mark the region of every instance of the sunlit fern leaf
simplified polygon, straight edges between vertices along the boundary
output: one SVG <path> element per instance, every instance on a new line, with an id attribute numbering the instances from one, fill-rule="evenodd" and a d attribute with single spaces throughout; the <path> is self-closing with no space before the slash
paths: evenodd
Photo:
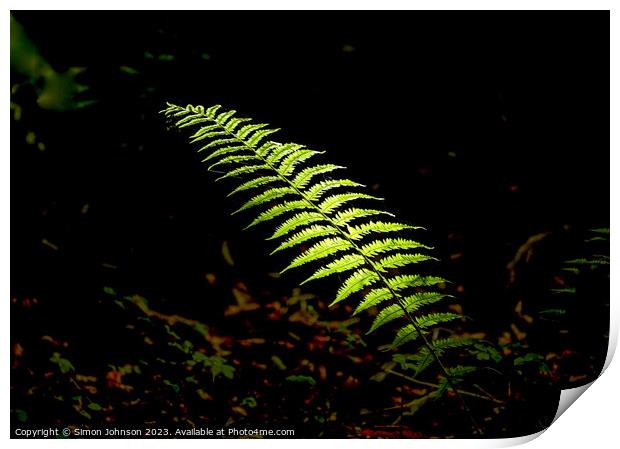
<path id="1" fill-rule="evenodd" d="M 217 151 L 212 152 L 201 161 L 206 162 L 217 158 L 223 156 L 233 153 L 247 152 L 248 151 L 247 147 L 243 146 L 229 146 L 218 149 Z"/>
<path id="2" fill-rule="evenodd" d="M 447 282 L 443 278 L 431 276 L 411 275 L 400 275 L 391 278 L 387 280 L 388 285 L 394 290 L 397 291 L 403 290 L 409 288 L 425 287 L 432 286 Z"/>
<path id="3" fill-rule="evenodd" d="M 255 207 L 265 203 L 267 203 L 281 197 L 288 195 L 295 194 L 296 192 L 295 190 L 289 187 L 280 187 L 276 188 L 272 188 L 254 197 L 234 212 L 232 213 L 235 214 L 253 207 Z"/>
<path id="4" fill-rule="evenodd" d="M 189 140 L 200 143 L 198 152 L 206 152 L 205 162 L 210 161 L 210 169 L 225 172 L 217 180 L 236 181 L 229 195 L 247 196 L 237 211 L 255 215 L 246 229 L 262 223 L 273 228 L 270 239 L 282 239 L 272 253 L 298 247 L 302 252 L 294 256 L 283 272 L 310 264 L 314 265 L 313 272 L 303 283 L 323 278 L 340 279 L 340 284 L 332 305 L 345 300 L 354 305 L 356 314 L 374 307 L 378 313 L 370 329 L 375 330 L 396 322 L 401 322 L 393 345 L 398 346 L 414 340 L 421 341 L 421 348 L 411 360 L 418 360 L 420 365 L 427 364 L 430 356 L 435 359 L 449 347 L 461 344 L 445 340 L 432 340 L 426 336 L 432 328 L 455 319 L 461 315 L 439 312 L 422 314 L 426 308 L 439 302 L 448 295 L 432 290 L 447 281 L 439 277 L 407 272 L 434 258 L 418 251 L 432 249 L 408 236 L 418 227 L 383 219 L 394 215 L 380 208 L 366 208 L 365 203 L 381 199 L 360 191 L 364 185 L 345 178 L 331 179 L 332 172 L 345 167 L 318 161 L 320 153 L 297 143 L 281 143 L 271 140 L 270 136 L 278 131 L 265 124 L 256 124 L 216 105 L 209 108 L 190 105 L 183 107 L 170 104 L 163 112 L 178 128 L 196 127 Z M 448 379 L 451 374 L 438 364 Z M 353 298 L 364 295 L 355 305 Z"/>
<path id="5" fill-rule="evenodd" d="M 371 209 L 351 208 L 344 211 L 338 212 L 332 219 L 335 224 L 339 226 L 345 226 L 355 220 L 364 218 L 375 215 L 382 215 L 395 216 L 388 212 L 379 210 Z"/>
<path id="6" fill-rule="evenodd" d="M 243 140 L 252 133 L 257 131 L 269 125 L 266 124 L 248 124 L 250 125 L 246 125 L 241 128 L 234 134 L 238 139 Z"/>
<path id="7" fill-rule="evenodd" d="M 420 229 L 417 227 L 399 223 L 376 221 L 378 222 L 372 221 L 371 222 L 360 224 L 362 225 L 348 227 L 347 231 L 350 238 L 357 240 L 372 232 L 379 233 L 384 233 L 401 231 L 407 229 L 413 230 L 414 229 Z"/>
<path id="8" fill-rule="evenodd" d="M 393 295 L 391 291 L 387 288 L 382 287 L 373 289 L 367 293 L 354 312 L 355 315 L 371 307 L 373 307 L 385 301 L 393 300 Z"/>
<path id="9" fill-rule="evenodd" d="M 322 164 L 316 166 L 305 168 L 298 173 L 293 180 L 292 183 L 295 187 L 301 189 L 307 186 L 310 181 L 314 178 L 321 175 L 337 170 L 346 168 L 344 167 L 332 164 Z"/>
<path id="10" fill-rule="evenodd" d="M 378 198 L 371 195 L 359 193 L 344 193 L 330 196 L 323 200 L 318 206 L 318 207 L 323 213 L 328 214 L 332 213 L 338 209 L 344 204 L 356 200 L 381 200 L 381 198 Z"/>
<path id="11" fill-rule="evenodd" d="M 208 170 L 212 170 L 216 167 L 221 165 L 232 164 L 236 164 L 243 163 L 249 161 L 260 161 L 260 157 L 253 155 L 233 155 L 235 156 L 230 156 L 223 158 L 217 162 L 208 167 Z"/>
<path id="12" fill-rule="evenodd" d="M 299 245 L 309 240 L 319 237 L 337 234 L 338 232 L 336 228 L 332 226 L 318 225 L 312 225 L 295 234 L 275 249 L 271 254 L 273 254 L 279 251 Z"/>
<path id="13" fill-rule="evenodd" d="M 263 164 L 259 164 L 255 165 L 250 165 L 242 166 L 236 169 L 231 170 L 224 175 L 215 180 L 218 181 L 229 178 L 240 177 L 240 176 L 250 174 L 260 170 L 266 170 L 269 168 Z"/>
<path id="14" fill-rule="evenodd" d="M 263 222 L 272 220 L 277 217 L 288 212 L 295 210 L 307 209 L 311 209 L 311 207 L 306 201 L 300 200 L 290 201 L 277 205 L 266 211 L 262 213 L 244 229 L 247 229 L 256 225 Z"/>
<path id="15" fill-rule="evenodd" d="M 282 273 L 292 268 L 298 267 L 307 263 L 321 259 L 351 248 L 352 247 L 351 243 L 346 240 L 339 237 L 335 237 L 333 238 L 327 238 L 313 245 L 300 255 L 295 258 L 292 263 L 285 268 Z"/>
<path id="16" fill-rule="evenodd" d="M 250 121 L 252 119 L 244 118 L 234 118 L 227 123 L 224 128 L 226 132 L 230 133 L 234 131 L 240 124 Z"/>
<path id="17" fill-rule="evenodd" d="M 220 139 L 214 140 L 197 150 L 197 152 L 201 152 L 208 149 L 217 147 L 229 144 L 235 144 L 235 145 L 239 143 L 238 139 L 234 138 L 223 138 L 225 139 Z"/>
<path id="18" fill-rule="evenodd" d="M 390 255 L 383 258 L 378 261 L 377 265 L 383 269 L 388 269 L 402 267 L 412 264 L 417 264 L 429 260 L 438 260 L 434 258 L 426 255 L 417 253 L 413 254 L 398 253 Z"/>
<path id="19" fill-rule="evenodd" d="M 270 176 L 262 176 L 258 178 L 252 179 L 243 183 L 233 190 L 228 196 L 232 196 L 234 194 L 244 191 L 267 185 L 268 184 L 272 184 L 282 180 L 277 176 Z"/>
<path id="20" fill-rule="evenodd" d="M 294 171 L 297 166 L 308 159 L 316 155 L 322 153 L 312 150 L 302 149 L 293 152 L 284 158 L 280 164 L 278 170 L 283 176 L 287 177 L 291 175 Z"/>
<path id="21" fill-rule="evenodd" d="M 365 263 L 365 258 L 358 254 L 348 254 L 329 263 L 315 272 L 315 273 L 300 284 L 304 284 L 310 281 L 326 277 L 332 275 L 348 271 L 357 268 Z"/>
<path id="22" fill-rule="evenodd" d="M 335 299 L 330 305 L 330 306 L 340 302 L 348 298 L 355 293 L 376 282 L 380 279 L 379 275 L 373 271 L 365 269 L 359 269 L 352 274 L 343 284 L 339 290 Z"/>
<path id="23" fill-rule="evenodd" d="M 322 181 L 314 185 L 305 192 L 306 195 L 310 201 L 315 201 L 319 200 L 321 196 L 327 192 L 332 189 L 346 187 L 363 187 L 363 185 L 353 181 L 346 179 L 336 179 L 334 180 L 328 180 Z"/>
<path id="24" fill-rule="evenodd" d="M 298 228 L 314 223 L 325 220 L 324 215 L 316 212 L 309 212 L 305 211 L 297 214 L 283 222 L 281 225 L 276 228 L 276 232 L 270 237 L 267 239 L 269 240 L 282 237 L 293 231 Z"/>
<path id="25" fill-rule="evenodd" d="M 420 309 L 421 307 L 435 303 L 446 297 L 445 295 L 434 292 L 421 292 L 406 297 L 401 300 L 400 304 L 393 304 L 388 306 L 381 310 L 375 319 L 368 333 L 370 333 L 382 326 L 394 320 L 405 316 L 405 309 L 407 313 L 413 313 Z"/>
<path id="26" fill-rule="evenodd" d="M 205 117 L 200 117 L 196 118 L 195 116 L 191 116 L 184 119 L 183 120 L 185 121 L 179 121 L 177 124 L 178 128 L 183 128 L 198 125 L 196 124 L 204 123 L 209 121 L 211 120 Z M 217 125 L 209 125 L 211 126 L 206 127 L 208 131 L 210 129 L 209 128 L 213 130 L 217 129 L 220 127 Z"/>
<path id="27" fill-rule="evenodd" d="M 246 142 L 248 146 L 253 147 L 255 146 L 261 141 L 268 136 L 279 131 L 279 129 L 263 129 L 256 132 L 250 137 L 248 138 L 247 142 Z"/>
<path id="28" fill-rule="evenodd" d="M 361 247 L 361 251 L 365 256 L 370 257 L 389 251 L 414 249 L 423 248 L 428 248 L 428 247 L 418 242 L 412 240 L 400 238 L 388 238 L 390 239 L 376 240 Z"/>
<path id="29" fill-rule="evenodd" d="M 298 144 L 290 143 L 282 144 L 273 147 L 272 151 L 270 153 L 263 155 L 266 159 L 266 162 L 271 165 L 275 165 L 284 158 L 298 150 L 304 147 Z"/>
<path id="30" fill-rule="evenodd" d="M 237 112 L 234 110 L 230 110 L 226 112 L 219 115 L 215 120 L 218 125 L 223 125 L 227 124 L 228 120 Z"/>
<path id="31" fill-rule="evenodd" d="M 263 143 L 260 147 L 255 150 L 252 150 L 256 153 L 255 154 L 262 158 L 264 158 L 274 151 L 278 148 L 282 146 L 282 144 L 278 142 L 270 141 L 268 141 Z"/>
<path id="32" fill-rule="evenodd" d="M 207 128 L 202 128 L 194 134 L 191 139 L 190 143 L 196 143 L 203 140 L 215 137 L 229 136 L 225 131 L 214 131 L 206 132 L 205 129 Z"/>

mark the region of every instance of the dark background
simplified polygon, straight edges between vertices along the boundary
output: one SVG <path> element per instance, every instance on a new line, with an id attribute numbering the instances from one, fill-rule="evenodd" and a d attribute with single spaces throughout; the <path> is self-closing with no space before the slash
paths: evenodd
<path id="1" fill-rule="evenodd" d="M 609 225 L 609 26 L 606 12 L 129 12 L 12 12 L 15 16 L 49 62 L 60 72 L 74 65 L 88 68 L 81 78 L 97 103 L 87 108 L 61 113 L 32 109 L 30 119 L 48 148 L 42 152 L 25 143 L 18 124 L 11 133 L 11 297 L 49 298 L 41 322 L 13 322 L 13 331 L 25 332 L 23 326 L 33 326 L 89 342 L 78 355 L 86 366 L 121 345 L 110 331 L 110 317 L 83 318 L 93 314 L 90 298 L 98 297 L 103 285 L 152 298 L 165 311 L 184 314 L 209 323 L 226 324 L 220 312 L 227 298 L 205 301 L 214 294 L 204 275 L 222 265 L 219 246 L 227 239 L 239 271 L 249 282 L 281 267 L 281 261 L 270 257 L 260 232 L 240 232 L 243 219 L 229 216 L 233 206 L 180 134 L 168 131 L 159 113 L 166 103 L 219 104 L 282 129 L 277 140 L 299 142 L 327 152 L 327 160 L 349 167 L 352 178 L 376 189 L 399 218 L 427 228 L 421 239 L 434 246 L 443 261 L 437 271 L 463 288 L 459 293 L 465 313 L 493 336 L 506 328 L 521 290 L 547 287 L 560 262 L 575 252 L 585 230 Z M 515 290 L 507 291 L 507 265 L 530 235 L 550 232 L 530 272 Z M 593 306 L 591 327 L 606 321 Z M 291 288 L 300 280 L 293 275 L 279 280 Z M 118 68 L 129 65 L 140 73 L 131 76 Z M 41 244 L 42 238 L 54 243 L 58 251 Z M 174 60 L 159 59 L 158 54 L 173 54 Z"/>

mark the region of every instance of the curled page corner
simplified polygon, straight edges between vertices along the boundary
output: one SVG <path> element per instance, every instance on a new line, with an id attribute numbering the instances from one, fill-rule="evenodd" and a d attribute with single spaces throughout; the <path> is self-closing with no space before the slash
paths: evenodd
<path id="1" fill-rule="evenodd" d="M 552 419 L 554 423 L 576 400 L 597 380 L 595 380 L 587 384 L 574 388 L 561 390 L 558 407 L 555 417 Z"/>
<path id="2" fill-rule="evenodd" d="M 562 390 L 560 394 L 558 409 L 552 423 L 556 421 L 599 377 L 603 374 L 610 364 L 616 349 L 618 333 L 618 325 L 617 316 L 610 312 L 610 327 L 607 354 L 603 367 L 597 378 L 593 381 L 587 384 L 575 388 Z"/>

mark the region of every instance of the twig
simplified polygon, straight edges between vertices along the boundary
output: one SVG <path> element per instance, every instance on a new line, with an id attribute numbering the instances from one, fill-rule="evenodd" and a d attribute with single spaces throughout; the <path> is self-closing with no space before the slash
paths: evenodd
<path id="1" fill-rule="evenodd" d="M 386 372 L 407 380 L 414 383 L 425 386 L 435 388 L 439 388 L 439 385 L 429 382 L 421 381 L 396 371 L 389 369 Z M 467 396 L 485 400 L 493 402 L 499 404 L 506 404 L 506 402 L 499 400 L 495 398 L 490 395 L 485 396 L 467 391 L 458 389 L 458 393 Z M 392 409 L 399 408 L 400 406 L 389 408 Z"/>

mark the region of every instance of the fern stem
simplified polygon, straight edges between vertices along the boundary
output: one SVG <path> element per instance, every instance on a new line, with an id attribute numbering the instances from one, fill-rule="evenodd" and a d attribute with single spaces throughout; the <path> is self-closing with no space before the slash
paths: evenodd
<path id="1" fill-rule="evenodd" d="M 477 423 L 470 409 L 456 387 L 448 371 L 443 364 L 437 354 L 419 326 L 406 308 L 401 296 L 394 290 L 380 271 L 375 266 L 370 259 L 347 233 L 343 231 L 341 227 L 333 223 L 332 219 L 313 202 L 286 176 L 281 173 L 274 165 L 268 162 L 267 158 L 259 154 L 254 147 L 250 145 L 242 139 L 237 137 L 234 132 L 228 130 L 214 119 L 203 113 L 198 113 L 208 120 L 212 122 L 221 129 L 223 133 L 246 148 L 253 153 L 285 183 L 303 199 L 313 209 L 323 217 L 323 219 L 336 229 L 340 236 L 350 244 L 352 249 L 364 258 L 365 264 L 377 275 L 379 280 L 388 290 L 395 303 L 403 310 L 405 316 L 421 339 L 423 344 L 431 354 L 445 377 L 449 387 L 453 391 L 460 402 L 464 412 L 468 415 L 478 434 L 483 435 L 483 431 Z M 180 106 L 172 105 L 179 110 L 184 110 Z"/>
<path id="2" fill-rule="evenodd" d="M 419 385 L 426 386 L 432 388 L 439 388 L 439 385 L 434 383 L 419 380 L 389 368 L 386 372 Z M 499 404 L 504 405 L 507 403 L 493 397 L 489 394 L 483 395 L 460 389 L 459 388 L 458 392 L 462 395 L 484 400 L 485 400 Z M 384 410 L 396 409 L 401 406 L 396 406 Z"/>

